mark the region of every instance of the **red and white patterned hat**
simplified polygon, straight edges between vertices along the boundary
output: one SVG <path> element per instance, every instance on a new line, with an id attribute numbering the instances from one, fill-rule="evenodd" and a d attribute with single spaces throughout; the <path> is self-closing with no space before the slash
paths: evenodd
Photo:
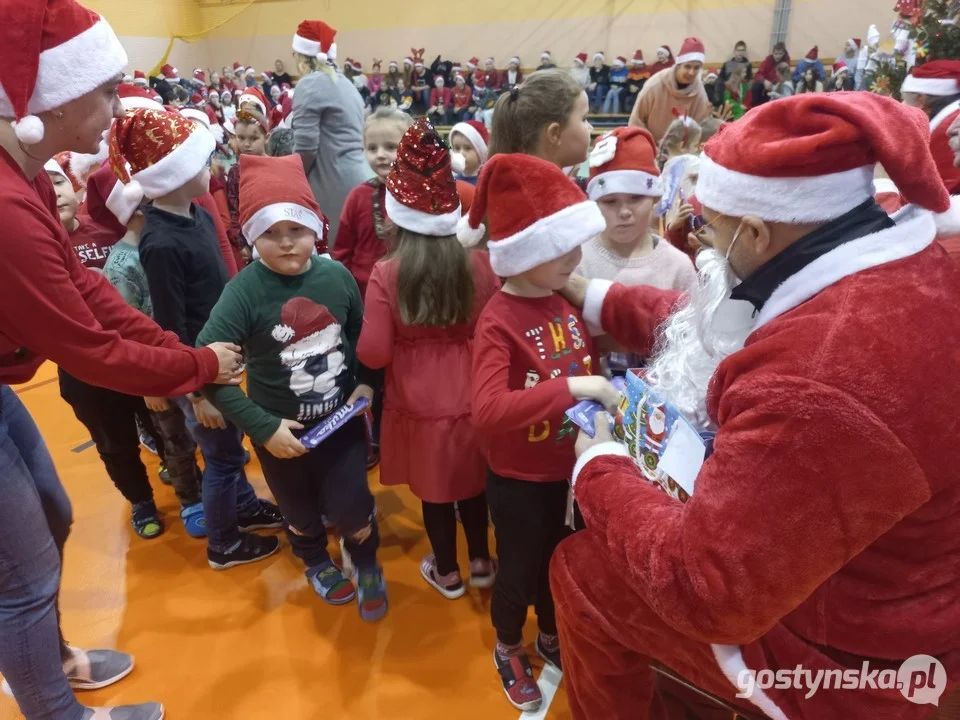
<path id="1" fill-rule="evenodd" d="M 659 197 L 664 193 L 659 170 L 656 163 L 657 147 L 652 135 L 647 130 L 633 127 L 622 127 L 605 134 L 599 138 L 589 156 L 590 176 L 587 193 L 591 200 L 598 200 L 607 195 L 619 193 Z"/>

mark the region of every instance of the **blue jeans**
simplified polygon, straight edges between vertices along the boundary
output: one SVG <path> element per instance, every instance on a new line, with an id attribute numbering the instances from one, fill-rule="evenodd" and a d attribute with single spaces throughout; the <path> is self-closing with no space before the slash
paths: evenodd
<path id="1" fill-rule="evenodd" d="M 603 105 L 605 96 L 606 96 L 609 86 L 597 84 L 595 88 L 589 94 L 590 103 L 591 107 L 594 111 L 599 112 Z"/>
<path id="2" fill-rule="evenodd" d="M 189 398 L 181 396 L 172 399 L 184 413 L 187 428 L 201 450 L 205 461 L 202 477 L 202 499 L 207 528 L 208 548 L 216 552 L 227 552 L 239 542 L 238 517 L 249 517 L 259 512 L 259 501 L 245 474 L 245 450 L 242 445 L 242 432 L 229 421 L 226 429 L 209 429 L 198 422 Z"/>
<path id="3" fill-rule="evenodd" d="M 85 711 L 77 701 L 62 669 L 64 643 L 59 628 L 58 600 L 63 549 L 72 521 L 72 509 L 45 444 L 32 418 L 12 389 L 0 385 L 0 546 L 0 671 L 11 686 L 21 711 L 28 720 L 79 720 Z"/>
<path id="4" fill-rule="evenodd" d="M 622 91 L 622 87 L 618 86 L 611 86 L 604 101 L 602 112 L 605 114 L 620 114 L 621 110 L 621 103 L 620 98 Z"/>

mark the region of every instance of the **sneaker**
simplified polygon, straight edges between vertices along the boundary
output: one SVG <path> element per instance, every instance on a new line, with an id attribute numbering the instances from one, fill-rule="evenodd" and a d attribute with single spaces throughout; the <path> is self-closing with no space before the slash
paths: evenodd
<path id="1" fill-rule="evenodd" d="M 157 537 L 163 533 L 164 527 L 155 504 L 152 500 L 137 503 L 132 506 L 132 511 L 131 522 L 135 531 L 141 538 L 148 539 L 152 539 Z"/>
<path id="2" fill-rule="evenodd" d="M 421 574 L 427 583 L 439 592 L 445 598 L 452 600 L 462 597 L 466 591 L 459 572 L 455 571 L 442 576 L 438 574 L 435 555 L 431 554 L 423 559 L 420 566 Z"/>
<path id="3" fill-rule="evenodd" d="M 494 584 L 498 568 L 498 561 L 494 558 L 489 559 L 474 559 L 470 561 L 470 585 L 475 588 L 482 589 L 491 588 Z"/>
<path id="4" fill-rule="evenodd" d="M 128 705 L 112 707 L 86 708 L 81 720 L 161 720 L 165 717 L 163 705 L 153 702 L 134 705 Z"/>
<path id="5" fill-rule="evenodd" d="M 145 431 L 140 429 L 139 438 L 140 446 L 147 450 L 150 453 L 156 456 L 158 455 L 158 450 L 154 438 Z"/>
<path id="6" fill-rule="evenodd" d="M 370 622 L 378 621 L 385 616 L 388 606 L 385 581 L 381 567 L 373 570 L 359 570 L 357 582 L 359 599 L 359 610 L 361 618 L 365 621 Z"/>
<path id="7" fill-rule="evenodd" d="M 356 596 L 356 590 L 340 568 L 335 565 L 331 560 L 324 563 L 307 569 L 306 574 L 308 579 L 315 591 L 323 600 L 332 605 L 342 605 L 351 602 Z"/>
<path id="8" fill-rule="evenodd" d="M 546 662 L 562 672 L 562 665 L 559 641 L 553 649 L 549 649 L 542 641 L 542 634 L 538 634 L 535 646 L 537 654 Z"/>
<path id="9" fill-rule="evenodd" d="M 188 535 L 194 538 L 203 538 L 207 536 L 207 531 L 203 506 L 201 501 L 191 505 L 183 506 L 180 512 L 180 515 Z"/>
<path id="10" fill-rule="evenodd" d="M 95 690 L 109 686 L 124 678 L 131 673 L 134 667 L 134 658 L 129 654 L 111 650 L 85 650 L 68 646 L 72 656 L 63 663 L 63 670 L 72 688 L 78 690 Z M 13 697 L 13 691 L 5 678 L 2 683 L 2 691 L 7 695 Z"/>
<path id="11" fill-rule="evenodd" d="M 523 712 L 536 712 L 542 704 L 542 694 L 539 687 L 534 678 L 532 669 L 526 652 L 522 652 L 516 655 L 504 656 L 498 653 L 495 648 L 494 653 L 495 665 L 500 676 L 504 692 L 512 705 Z"/>
<path id="12" fill-rule="evenodd" d="M 232 550 L 228 552 L 217 552 L 208 548 L 207 553 L 209 566 L 216 570 L 228 569 L 239 565 L 253 563 L 264 559 L 277 552 L 280 546 L 280 539 L 275 536 L 262 536 L 241 532 L 239 544 Z"/>
<path id="13" fill-rule="evenodd" d="M 278 507 L 274 504 L 259 498 L 259 509 L 256 514 L 251 516 L 238 518 L 238 526 L 241 531 L 249 531 L 261 529 L 271 529 L 282 528 L 284 525 L 284 518 Z"/>
<path id="14" fill-rule="evenodd" d="M 169 471 L 166 466 L 164 462 L 161 461 L 158 472 L 159 478 L 163 484 L 168 485 L 172 484 L 170 477 Z"/>

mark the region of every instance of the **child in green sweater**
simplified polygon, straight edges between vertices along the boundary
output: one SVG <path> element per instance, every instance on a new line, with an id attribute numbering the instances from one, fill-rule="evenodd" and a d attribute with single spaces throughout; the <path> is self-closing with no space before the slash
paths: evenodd
<path id="1" fill-rule="evenodd" d="M 288 537 L 294 552 L 307 565 L 306 576 L 319 596 L 332 605 L 349 603 L 358 593 L 329 555 L 323 513 L 340 531 L 357 571 L 360 615 L 367 621 L 380 620 L 388 610 L 385 582 L 376 555 L 379 542 L 373 499 L 366 482 L 366 427 L 362 417 L 354 417 L 311 452 L 298 440 L 305 428 L 316 424 L 342 405 L 373 397 L 372 388 L 364 382 L 369 372 L 355 360 L 355 350 L 362 326 L 363 308 L 356 280 L 340 263 L 315 255 L 314 244 L 322 230 L 318 209 L 298 156 L 275 158 L 243 155 L 241 159 L 240 213 L 243 235 L 261 257 L 229 282 L 196 341 L 204 345 L 216 337 L 242 345 L 247 366 L 248 396 L 238 387 L 208 386 L 204 393 L 222 414 L 251 437 L 267 482 L 286 520 Z"/>

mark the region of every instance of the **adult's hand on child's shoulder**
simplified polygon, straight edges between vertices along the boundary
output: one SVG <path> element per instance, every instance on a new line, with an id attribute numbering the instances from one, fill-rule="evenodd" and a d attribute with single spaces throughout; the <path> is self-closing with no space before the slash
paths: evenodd
<path id="1" fill-rule="evenodd" d="M 586 298 L 587 289 L 590 281 L 586 278 L 575 273 L 571 275 L 564 288 L 559 291 L 561 295 L 576 307 L 582 309 Z"/>
<path id="2" fill-rule="evenodd" d="M 282 418 L 280 426 L 271 438 L 263 446 L 274 456 L 281 459 L 291 459 L 305 454 L 309 452 L 290 430 L 303 430 L 303 425 L 298 422 Z"/>

